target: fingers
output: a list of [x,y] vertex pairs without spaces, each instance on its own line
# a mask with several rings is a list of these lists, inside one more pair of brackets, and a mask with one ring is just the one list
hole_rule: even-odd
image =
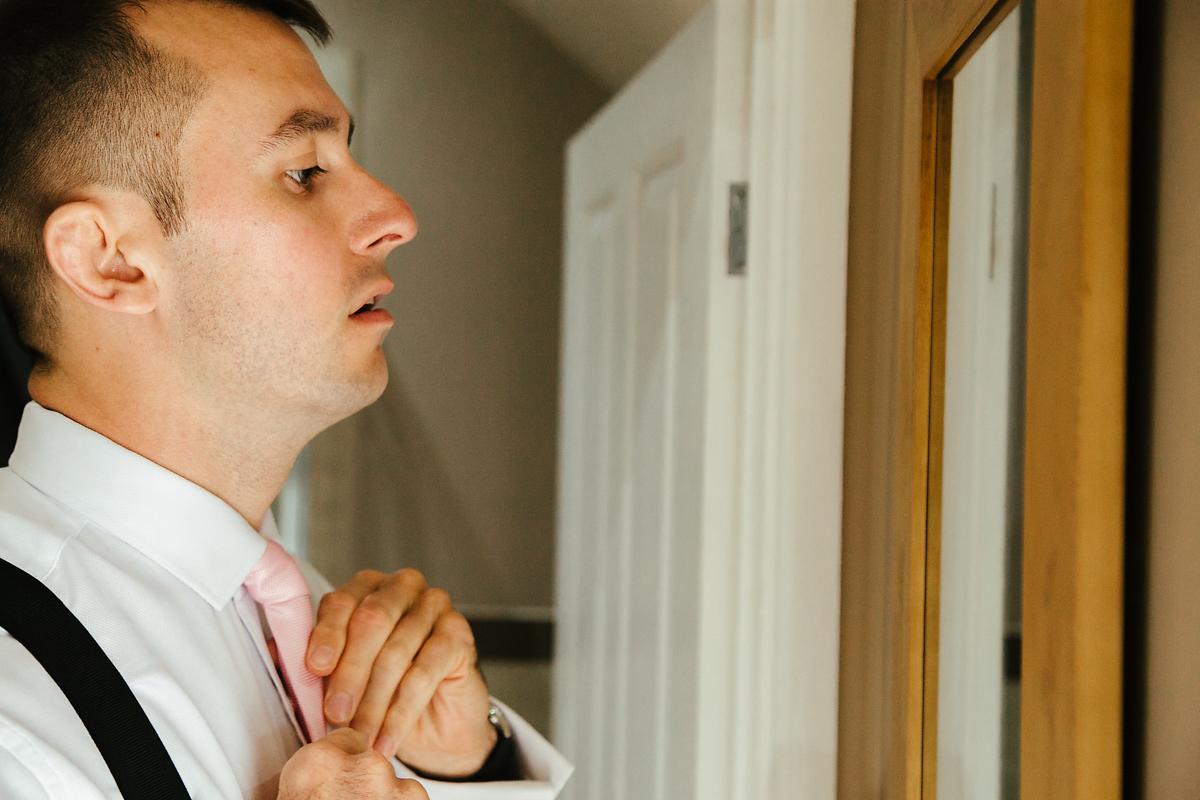
[[375,660],[403,616],[416,602],[428,587],[422,575],[414,570],[402,570],[384,579],[376,589],[362,598],[344,626],[346,641],[336,668],[329,677],[325,707],[326,716],[334,723],[347,723],[352,719],[366,688]]
[[340,658],[345,645],[346,630],[352,615],[364,598],[377,589],[387,578],[384,573],[372,570],[359,571],[345,586],[325,595],[320,601],[314,626],[309,642],[306,660],[310,670],[323,677],[330,673]]
[[366,688],[355,710],[352,726],[366,735],[369,742],[373,742],[396,695],[397,689],[414,658],[430,636],[437,635],[435,627],[438,619],[452,608],[449,595],[442,589],[428,589],[421,594],[416,603],[400,621],[384,645],[373,665]]
[[451,611],[438,618],[433,633],[421,648],[401,681],[395,700],[385,718],[374,748],[386,757],[391,757],[417,724],[444,680],[465,675],[474,668],[475,654],[474,642],[468,622],[457,612]]

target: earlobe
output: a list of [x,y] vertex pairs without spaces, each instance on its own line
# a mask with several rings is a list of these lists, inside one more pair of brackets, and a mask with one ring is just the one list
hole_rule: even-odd
[[127,314],[144,314],[154,309],[157,298],[156,286],[142,269],[128,262],[121,246],[120,232],[113,219],[100,204],[89,201],[74,201],[60,206],[52,212],[43,229],[45,250],[51,267],[78,298],[91,305]]

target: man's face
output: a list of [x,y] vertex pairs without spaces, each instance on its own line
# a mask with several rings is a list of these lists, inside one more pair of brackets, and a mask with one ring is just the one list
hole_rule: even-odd
[[[162,49],[186,57],[204,71],[210,85],[185,127],[180,149],[187,229],[168,243],[160,283],[159,309],[169,348],[189,393],[203,402],[236,409],[251,401],[256,407],[334,421],[376,400],[387,384],[387,365],[380,344],[393,323],[385,312],[352,317],[358,308],[389,288],[384,261],[388,251],[416,235],[416,222],[407,203],[356,165],[348,150],[349,117],[299,37],[285,25],[265,15],[201,3],[155,3],[145,17],[138,15],[140,33]],[[321,115],[336,121],[332,130],[305,130]],[[268,141],[291,118],[293,135]]]

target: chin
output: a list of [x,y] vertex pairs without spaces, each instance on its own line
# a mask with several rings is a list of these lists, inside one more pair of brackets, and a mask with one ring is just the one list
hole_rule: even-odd
[[327,416],[331,417],[330,425],[348,417],[374,403],[381,397],[386,389],[389,377],[387,363],[380,352],[377,363],[357,374],[349,376],[343,381],[331,384],[323,394],[325,402],[318,403],[327,408]]

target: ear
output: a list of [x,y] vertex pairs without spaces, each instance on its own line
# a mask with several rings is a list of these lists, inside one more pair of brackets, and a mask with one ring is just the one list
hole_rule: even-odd
[[158,289],[152,277],[153,270],[143,270],[147,265],[138,263],[139,248],[133,246],[133,230],[122,230],[119,209],[110,208],[98,202],[86,200],[69,202],[54,209],[43,227],[43,238],[46,255],[53,270],[81,300],[89,304],[106,310],[138,315],[149,313],[157,306]]

